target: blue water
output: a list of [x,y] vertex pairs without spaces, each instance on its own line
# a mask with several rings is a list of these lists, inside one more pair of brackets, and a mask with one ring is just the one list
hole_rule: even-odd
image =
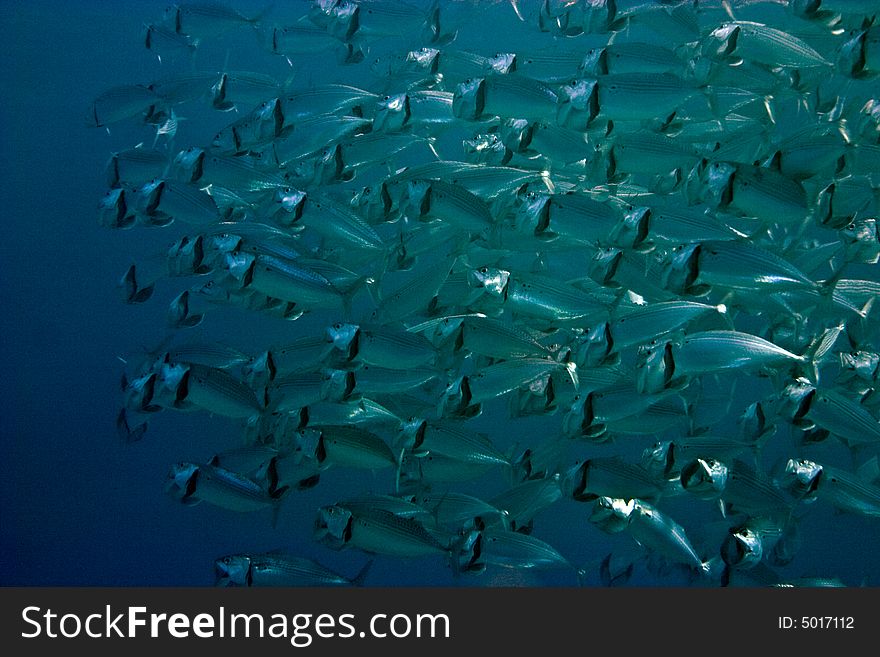
[[[213,559],[232,552],[287,549],[316,559],[348,575],[355,575],[368,557],[355,550],[335,552],[310,541],[315,508],[351,494],[388,491],[388,476],[328,471],[317,488],[288,497],[274,529],[269,511],[240,516],[206,504],[191,508],[177,503],[162,491],[169,465],[179,460],[201,460],[241,442],[241,430],[234,421],[201,413],[157,413],[143,441],[125,445],[116,433],[122,360],[157,345],[163,335],[165,303],[179,291],[159,284],[156,299],[142,305],[123,304],[115,284],[131,263],[162,252],[170,240],[161,230],[112,231],[97,225],[96,205],[105,192],[103,168],[111,152],[153,140],[151,131],[118,123],[106,130],[85,124],[89,102],[112,85],[149,82],[169,70],[138,42],[141,24],[161,17],[166,2],[35,2],[0,2],[0,67],[2,156],[0,160],[0,205],[4,231],[0,297],[4,302],[0,348],[4,405],[0,418],[0,585],[213,585]],[[836,577],[849,585],[875,585],[880,556],[880,522],[823,508],[811,512],[802,524],[802,546],[789,575]],[[628,537],[603,535],[587,522],[588,506],[563,500],[537,517],[536,532],[575,563],[593,571],[609,551],[628,547]],[[455,578],[439,559],[395,559],[379,556],[368,579],[368,585],[573,584],[570,573],[493,572],[482,578]],[[198,335],[255,351],[284,335],[290,326],[231,311],[213,316]],[[177,143],[189,145],[206,139],[229,118],[195,110],[183,113]],[[251,49],[229,52],[229,68],[267,70],[282,78],[289,73],[286,62]],[[685,499],[673,502],[680,521],[695,532],[713,519],[706,505]],[[201,66],[223,67],[226,49],[207,44]],[[327,71],[293,69],[297,79],[321,79],[335,69],[331,61]],[[640,569],[632,583],[661,584],[669,581]],[[488,427],[505,413],[499,404],[478,421]],[[260,3],[238,5],[243,11],[259,9]],[[497,492],[500,480],[484,484]],[[524,439],[530,424],[521,424]]]

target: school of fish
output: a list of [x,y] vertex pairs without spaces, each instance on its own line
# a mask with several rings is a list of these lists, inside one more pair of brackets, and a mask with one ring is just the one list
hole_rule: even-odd
[[[798,569],[802,532],[839,513],[880,522],[880,275],[880,5],[858,0],[455,0],[410,4],[388,0],[302,0],[249,14],[223,2],[178,3],[144,25],[141,41],[162,72],[156,79],[115,85],[94,99],[86,114],[94,128],[140,130],[143,143],[122,145],[109,159],[97,220],[109,229],[167,235],[167,251],[143,254],[118,280],[125,303],[153,305],[158,349],[126,359],[116,424],[124,441],[147,440],[156,413],[195,412],[222,417],[231,430],[203,460],[171,453],[165,490],[176,501],[264,515],[282,536],[287,504],[314,519],[311,537],[326,558],[255,550],[243,534],[238,554],[216,554],[218,586],[367,586],[373,560],[418,559],[426,571],[448,569],[464,585],[491,585],[494,572],[565,573],[571,585],[625,586],[640,571],[662,586],[852,586],[866,583]],[[207,326],[224,313],[253,318],[252,350],[235,334],[205,339]],[[364,478],[363,495],[342,497],[322,488],[330,468]],[[363,569],[353,577],[326,566],[339,549],[363,552]],[[274,72],[230,68],[244,47],[274,59]],[[324,504],[307,510],[290,500],[305,491],[322,493]],[[551,507],[566,508],[567,527],[548,527]],[[205,59],[228,46],[227,63]],[[559,532],[580,538],[557,548]]]

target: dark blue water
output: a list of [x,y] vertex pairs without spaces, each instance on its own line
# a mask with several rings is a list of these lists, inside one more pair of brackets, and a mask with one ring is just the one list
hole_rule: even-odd
[[[179,291],[159,283],[155,300],[139,306],[122,303],[116,283],[130,264],[161,254],[171,240],[160,230],[112,231],[97,225],[96,205],[106,191],[103,168],[111,152],[154,138],[151,130],[119,123],[107,130],[86,125],[89,103],[105,89],[119,84],[148,83],[181,62],[160,62],[138,41],[142,23],[160,19],[166,2],[35,2],[0,4],[0,74],[5,97],[1,107],[0,203],[4,231],[0,275],[2,314],[3,411],[0,415],[0,585],[213,585],[213,559],[232,552],[286,549],[314,559],[352,576],[368,558],[357,550],[335,552],[310,541],[315,508],[354,493],[389,492],[387,475],[328,470],[317,488],[288,497],[275,528],[269,512],[239,515],[205,504],[190,508],[175,502],[162,490],[170,464],[182,460],[202,460],[241,443],[242,431],[235,421],[202,413],[158,413],[143,440],[133,445],[120,441],[115,428],[123,361],[157,345],[164,335],[164,305]],[[823,508],[810,511],[801,524],[803,545],[786,575],[835,577],[852,586],[875,585],[880,556],[880,522]],[[594,575],[605,554],[632,548],[628,536],[606,536],[587,523],[588,507],[565,499],[539,515],[535,533]],[[571,573],[492,572],[481,578],[455,578],[440,559],[396,559],[378,556],[368,580],[369,585],[573,584]],[[288,334],[292,325],[235,312],[217,314],[194,334],[256,352]],[[266,70],[282,78],[292,73],[299,80],[321,80],[339,71],[330,60],[326,70],[293,68],[255,48],[227,48],[227,42],[206,45],[198,59],[202,67],[246,69]],[[177,144],[204,143],[229,117],[196,108],[183,111]],[[717,519],[703,502],[676,499],[669,508],[696,537]],[[504,418],[504,405],[490,406],[474,426],[490,427]],[[508,440],[529,440],[544,424],[523,422]],[[641,568],[632,583],[661,584],[683,580],[658,578]],[[498,492],[504,484],[500,477],[475,485],[474,492]],[[260,9],[259,2],[239,6],[244,11]]]

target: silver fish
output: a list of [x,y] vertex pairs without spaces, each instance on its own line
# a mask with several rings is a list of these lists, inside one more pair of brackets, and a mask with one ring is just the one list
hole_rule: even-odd
[[350,579],[309,558],[278,551],[278,552],[236,554],[223,556],[215,560],[216,586],[236,586],[259,587],[275,586],[296,587],[337,586],[362,586],[368,574],[373,562],[369,560],[357,575]]

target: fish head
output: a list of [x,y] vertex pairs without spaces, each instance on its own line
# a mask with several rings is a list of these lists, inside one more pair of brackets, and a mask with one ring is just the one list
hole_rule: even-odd
[[480,267],[468,270],[468,284],[471,289],[480,290],[484,290],[486,294],[501,299],[505,298],[507,288],[510,278],[510,272],[499,268],[487,266]]
[[266,350],[258,355],[251,358],[242,367],[242,372],[244,380],[254,389],[258,389],[266,386],[275,378],[277,371],[271,350]]
[[814,498],[823,474],[823,467],[814,461],[806,459],[789,459],[786,464],[778,483],[780,488],[788,492],[797,499],[801,500]]
[[387,183],[383,182],[373,187],[366,187],[362,190],[358,205],[362,213],[366,212],[366,219],[371,222],[374,221],[392,221],[395,217],[392,213],[396,202],[392,199]]
[[475,120],[481,117],[483,113],[485,104],[485,78],[468,78],[456,86],[453,96],[453,102],[452,104],[453,114],[456,118],[468,120]]
[[487,565],[482,558],[482,532],[477,529],[462,530],[460,534],[453,542],[453,549],[449,557],[450,565],[454,572],[480,573],[485,571]]
[[857,132],[868,139],[876,140],[878,132],[880,132],[880,99],[875,97],[870,99],[864,104],[859,113],[857,123]]
[[597,499],[598,496],[588,490],[589,471],[591,463],[589,459],[572,466],[562,473],[559,483],[563,496],[579,501],[591,501]]
[[155,397],[161,404],[164,400],[164,406],[173,406],[180,399],[182,391],[181,387],[189,370],[187,365],[180,363],[169,363],[167,362],[162,364],[156,378],[157,385],[155,389]]
[[216,133],[211,142],[211,148],[224,153],[238,153],[242,151],[242,146],[241,137],[236,125],[232,124],[224,127]]
[[595,500],[589,521],[603,531],[607,533],[618,533],[626,529],[636,510],[635,500],[631,499],[612,498],[607,496],[600,496]]
[[709,290],[708,286],[697,284],[697,280],[699,276],[699,262],[702,245],[698,243],[691,243],[677,246],[671,250],[664,264],[661,280],[664,289],[677,294],[688,294],[705,293]]
[[325,371],[321,389],[321,394],[322,400],[326,401],[341,402],[349,399],[354,390],[356,383],[355,371],[331,369]]
[[650,207],[635,207],[629,206],[624,213],[623,220],[617,224],[610,237],[616,245],[623,248],[631,248],[644,252],[649,235],[651,212]]
[[118,229],[130,228],[136,224],[136,215],[128,206],[126,191],[121,188],[115,188],[108,191],[104,196],[99,203],[98,223],[103,227]]
[[399,431],[395,441],[395,448],[405,448],[412,451],[417,450],[423,443],[427,426],[427,421],[421,418],[415,417],[411,417],[401,422]]
[[593,409],[593,393],[575,395],[571,405],[563,418],[563,433],[567,436],[588,438],[598,442],[603,442],[606,429],[606,425],[596,421]]
[[532,124],[528,121],[524,119],[516,119],[510,118],[503,121],[498,131],[500,137],[505,146],[512,151],[517,152],[521,151],[527,148],[532,138]]
[[849,261],[856,261],[855,255],[859,255],[857,262],[865,264],[876,264],[880,242],[880,233],[878,233],[877,219],[873,217],[855,217],[839,232],[843,243],[849,247],[847,256]]
[[591,260],[589,274],[592,279],[601,285],[608,287],[615,287],[619,288],[620,286],[614,279],[617,269],[623,258],[623,250],[615,247],[606,247],[598,250]]
[[416,50],[409,51],[403,60],[408,65],[432,74],[437,73],[440,60],[440,50],[435,48],[423,47]]
[[374,130],[386,132],[396,132],[402,130],[410,119],[411,113],[409,96],[405,93],[384,96],[384,97],[377,102],[372,126]]
[[669,479],[675,470],[675,450],[673,441],[656,442],[652,447],[647,448],[642,452],[641,464],[653,479],[662,480]]
[[357,3],[342,0],[336,3],[326,11],[328,20],[326,28],[329,33],[340,40],[346,42],[350,41],[360,27],[360,9]]
[[353,516],[351,511],[339,505],[330,505],[319,508],[315,521],[313,537],[315,541],[331,549],[339,550],[345,548],[351,539],[352,524]]
[[743,569],[753,568],[763,559],[763,544],[760,534],[746,526],[731,529],[723,541],[721,547],[721,555],[723,562],[732,568]]
[[196,496],[197,484],[200,473],[200,467],[196,464],[185,462],[179,462],[171,467],[167,475],[165,487],[166,493],[176,500],[186,505],[193,505],[200,501]]
[[347,323],[338,322],[326,328],[325,334],[328,342],[332,343],[333,347],[344,354],[348,360],[353,359],[357,354],[361,328],[360,330],[359,325]]
[[577,338],[574,356],[574,361],[578,367],[597,367],[607,361],[613,350],[613,340],[609,322],[601,322],[592,327],[588,327],[582,335]]
[[594,78],[574,79],[561,87],[558,97],[557,114],[557,125],[564,127],[585,130],[599,113],[598,96],[598,81]]
[[319,428],[307,427],[296,430],[293,435],[293,453],[296,460],[300,462],[306,460],[315,460],[320,465],[327,459],[322,440],[323,433]]
[[513,154],[505,145],[497,133],[483,133],[462,141],[465,161],[476,164],[504,165],[509,162]]
[[220,256],[239,251],[242,246],[243,239],[241,236],[229,233],[218,233],[211,236],[203,242],[203,247],[206,253],[209,254],[209,260],[215,260],[216,256]]
[[154,215],[158,210],[162,194],[166,187],[165,181],[158,179],[154,179],[136,189],[136,196],[135,207],[137,212],[146,215]]
[[453,379],[445,388],[438,406],[438,411],[442,417],[448,416],[473,417],[480,414],[481,410],[481,404],[471,404],[471,397],[469,377],[464,374]]
[[337,143],[323,148],[316,157],[297,162],[294,167],[294,176],[314,185],[329,184],[334,182],[350,180],[353,176],[352,171],[346,171],[345,163],[341,144]]
[[741,27],[735,23],[725,23],[713,30],[704,40],[701,48],[703,56],[713,60],[721,60],[733,58],[737,47],[737,42],[741,31]]
[[768,436],[775,431],[775,426],[767,422],[767,419],[761,402],[757,401],[751,403],[744,411],[736,421],[740,426],[739,433],[741,438],[745,441],[751,443],[755,443],[761,439]]
[[252,582],[251,577],[251,561],[249,557],[245,555],[229,555],[216,559],[214,563],[216,578],[216,585],[222,587],[245,586],[250,586]]
[[155,388],[157,376],[155,372],[151,372],[127,382],[123,395],[123,406],[131,411],[148,412],[158,411],[161,407],[154,403]]
[[689,462],[681,468],[680,481],[684,490],[702,499],[713,499],[723,492],[727,484],[729,473],[728,466],[714,459],[708,459],[699,458]]
[[733,164],[725,162],[712,162],[705,167],[701,179],[703,186],[703,193],[700,199],[717,208],[725,208],[733,199],[737,167]]
[[794,425],[802,429],[813,429],[814,423],[807,417],[811,406],[815,398],[817,390],[808,380],[800,377],[791,383],[785,386],[779,397],[780,405],[779,412],[789,419]]
[[531,229],[537,237],[541,237],[549,227],[550,195],[534,191],[527,191],[517,197],[518,204],[515,214],[514,223],[518,230]]
[[399,204],[400,208],[408,218],[412,218],[416,219],[428,216],[431,210],[432,194],[432,180],[413,180],[406,183]]
[[636,386],[639,393],[644,394],[652,394],[661,392],[674,384],[675,363],[672,345],[669,341],[640,347],[638,351],[636,364],[637,376]]
[[880,372],[880,354],[864,351],[857,351],[848,353],[841,352],[839,356],[841,374],[840,381],[845,382],[857,378],[869,383],[874,381]]
[[516,69],[516,53],[499,52],[488,58],[487,73],[500,74],[506,74],[513,73]]
[[241,284],[241,287],[245,287],[249,284],[253,274],[253,269],[256,264],[256,255],[240,251],[234,251],[225,254],[223,268],[228,272],[230,276]]
[[174,158],[171,165],[170,177],[180,180],[191,182],[196,182],[202,177],[202,169],[205,153],[203,149],[196,147],[190,147],[179,152]]
[[301,219],[306,202],[307,194],[290,186],[279,187],[274,193],[272,201],[275,212],[281,222],[286,226],[290,226],[297,223]]
[[607,47],[595,47],[588,50],[581,63],[578,70],[579,74],[593,77],[608,74],[607,51]]

